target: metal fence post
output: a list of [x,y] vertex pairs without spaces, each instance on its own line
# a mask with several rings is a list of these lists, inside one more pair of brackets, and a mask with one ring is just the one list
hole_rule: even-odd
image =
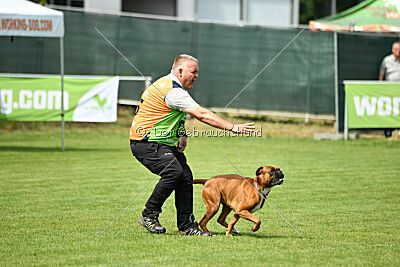
[[[345,95],[344,104],[344,140],[348,141],[348,124],[347,107],[346,97]],[[346,91],[346,87],[345,90]],[[345,93],[346,96],[346,92]]]

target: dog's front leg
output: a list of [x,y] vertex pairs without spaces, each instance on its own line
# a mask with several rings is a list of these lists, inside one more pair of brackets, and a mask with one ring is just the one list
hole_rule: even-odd
[[228,225],[227,231],[226,234],[228,236],[232,236],[232,231],[235,224],[238,220],[241,217],[236,213],[235,213],[232,219]]
[[254,232],[256,231],[260,228],[261,222],[261,220],[257,217],[252,214],[247,210],[242,210],[238,212],[239,216],[247,220],[254,222],[256,224],[250,229]]

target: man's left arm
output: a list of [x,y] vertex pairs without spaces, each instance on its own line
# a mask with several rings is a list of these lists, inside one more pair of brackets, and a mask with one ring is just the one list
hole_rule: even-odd
[[183,152],[185,149],[187,145],[187,139],[186,130],[184,134],[184,135],[180,137],[178,141],[177,148],[179,152]]
[[[176,88],[174,88],[168,92],[165,98],[165,102],[166,104],[169,108],[181,111],[186,108],[199,106],[191,97],[188,93],[188,92],[182,89]],[[177,146],[178,151],[183,152],[185,149],[187,145],[187,139],[186,130],[184,130],[184,134],[180,137],[178,141]]]

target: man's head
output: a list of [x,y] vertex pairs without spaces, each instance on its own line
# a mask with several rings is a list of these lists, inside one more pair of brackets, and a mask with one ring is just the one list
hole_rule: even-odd
[[397,59],[399,59],[400,57],[400,42],[394,42],[392,46],[392,50],[393,56]]
[[182,54],[175,58],[171,71],[171,73],[175,75],[179,80],[184,88],[187,89],[192,89],[195,81],[198,77],[198,70],[199,72],[198,64],[198,60],[190,55]]

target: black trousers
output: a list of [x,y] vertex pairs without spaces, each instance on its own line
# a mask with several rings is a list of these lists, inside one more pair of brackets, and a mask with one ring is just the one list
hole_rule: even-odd
[[193,209],[193,176],[189,166],[187,164],[186,157],[174,147],[155,142],[131,141],[131,150],[134,157],[142,164],[153,173],[162,177],[155,187],[153,192],[149,198],[142,213],[143,216],[158,216],[162,211],[162,206],[171,193],[175,190],[175,204],[177,212],[177,225],[179,230],[186,230],[194,222]]

